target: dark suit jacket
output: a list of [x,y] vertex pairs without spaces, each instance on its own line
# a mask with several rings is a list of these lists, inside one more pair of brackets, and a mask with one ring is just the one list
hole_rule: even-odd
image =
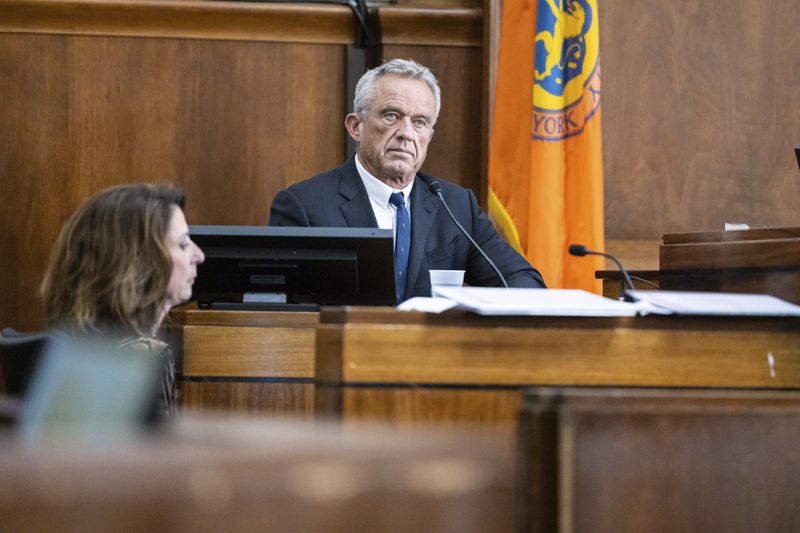
[[[465,270],[465,282],[472,286],[502,286],[501,280],[452,221],[438,198],[430,192],[422,179],[417,179],[411,193],[411,242],[406,293],[406,298],[430,295],[429,269],[452,269]],[[269,226],[377,227],[377,223],[365,188],[352,158],[343,165],[282,190],[274,198],[270,211]],[[479,205],[473,192],[450,182],[439,180],[444,196],[456,218],[495,263],[506,279],[509,286],[534,288],[545,287],[542,277],[527,261],[503,240]]]

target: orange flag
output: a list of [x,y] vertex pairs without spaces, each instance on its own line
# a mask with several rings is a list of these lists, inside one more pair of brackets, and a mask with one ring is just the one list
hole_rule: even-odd
[[549,288],[577,288],[601,293],[601,283],[593,275],[604,267],[603,259],[597,256],[571,257],[567,251],[569,244],[578,243],[599,251],[604,251],[604,230],[598,13],[595,0],[516,0],[503,2],[500,52],[489,156],[489,212],[499,230],[542,274]]

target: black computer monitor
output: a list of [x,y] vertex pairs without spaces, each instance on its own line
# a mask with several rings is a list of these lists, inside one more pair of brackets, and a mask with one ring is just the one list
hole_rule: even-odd
[[391,230],[364,228],[277,227],[258,226],[190,226],[191,237],[204,251],[207,259],[198,268],[193,294],[201,308],[253,308],[257,309],[312,308],[322,305],[394,305],[396,301],[394,281],[393,237]]

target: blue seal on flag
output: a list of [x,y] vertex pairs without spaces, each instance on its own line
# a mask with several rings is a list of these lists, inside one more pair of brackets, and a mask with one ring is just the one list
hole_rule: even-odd
[[599,35],[596,0],[539,0],[538,5],[535,45],[532,139],[548,141],[558,141],[579,134],[600,107]]

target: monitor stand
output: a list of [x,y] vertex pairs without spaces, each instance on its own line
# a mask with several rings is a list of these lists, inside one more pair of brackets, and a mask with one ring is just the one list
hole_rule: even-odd
[[314,312],[319,311],[319,305],[311,303],[286,303],[264,302],[213,302],[202,308],[214,310],[260,311],[284,311],[307,312]]

